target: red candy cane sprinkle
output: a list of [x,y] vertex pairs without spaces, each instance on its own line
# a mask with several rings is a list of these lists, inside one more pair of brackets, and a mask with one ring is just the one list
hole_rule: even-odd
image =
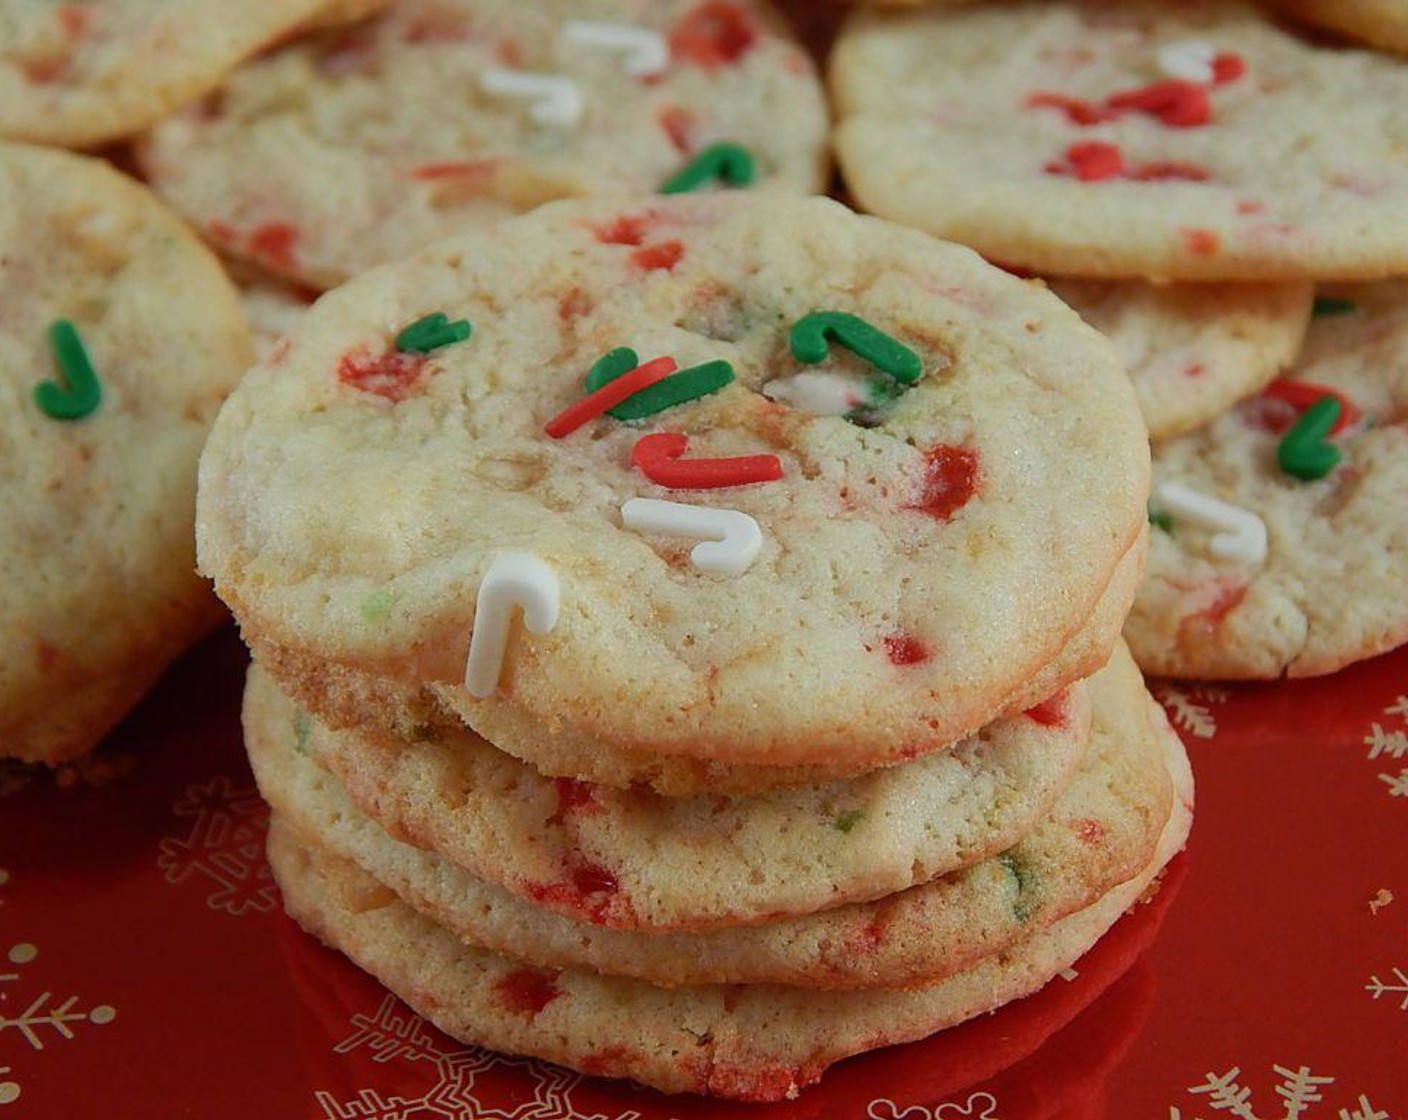
[[1167,126],[1178,128],[1196,127],[1208,124],[1211,119],[1211,104],[1206,87],[1192,82],[1176,79],[1169,79],[1136,89],[1112,95],[1106,103],[1111,109],[1139,111],[1155,117]]
[[680,458],[689,447],[688,436],[676,433],[655,433],[641,438],[631,452],[631,463],[653,482],[669,489],[710,489],[739,486],[778,480],[784,476],[779,458],[770,454],[728,458],[684,460]]
[[575,431],[589,421],[619,405],[629,398],[676,372],[677,364],[672,357],[661,357],[640,366],[607,383],[561,412],[546,424],[544,430],[552,439],[561,439]]
[[1062,112],[1072,124],[1087,126],[1114,120],[1118,114],[1097,103],[1055,92],[1042,91],[1031,94],[1026,100],[1026,106],[1032,108],[1053,108]]
[[1326,397],[1336,399],[1340,405],[1340,415],[1330,430],[1331,435],[1338,434],[1361,418],[1361,411],[1339,390],[1305,381],[1279,380],[1274,382],[1263,391],[1263,398],[1284,402],[1301,413]]

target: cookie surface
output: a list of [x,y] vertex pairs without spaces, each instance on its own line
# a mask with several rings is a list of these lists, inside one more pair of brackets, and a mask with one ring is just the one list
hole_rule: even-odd
[[[600,928],[553,914],[457,867],[437,854],[402,841],[413,836],[396,817],[382,816],[396,840],[356,806],[336,778],[313,761],[315,732],[307,722],[296,724],[291,706],[267,701],[267,684],[252,676],[245,714],[246,740],[263,794],[290,829],[318,840],[396,890],[410,905],[452,929],[467,943],[517,956],[541,967],[579,966],[665,985],[766,982],[830,988],[909,986],[951,975],[1092,902],[1146,865],[1169,810],[1171,788],[1163,754],[1178,749],[1177,740],[1151,723],[1152,708],[1128,654],[1121,650],[1114,665],[1091,680],[1095,721],[1091,749],[1068,787],[1033,829],[1002,855],[872,904],[843,906],[819,914],[747,927],[663,936]],[[854,845],[869,846],[861,818],[843,818]],[[561,819],[546,828],[544,842],[554,844]],[[482,790],[476,783],[466,798],[471,802]],[[688,838],[704,844],[697,828]]]
[[1296,357],[1310,319],[1313,292],[1310,284],[1153,284],[1052,279],[1049,287],[1111,341],[1133,380],[1151,440],[1157,443],[1199,428],[1282,373]]
[[[1264,562],[1213,557],[1209,527],[1175,516],[1152,533],[1149,567],[1125,632],[1143,669],[1159,675],[1237,679],[1321,675],[1408,641],[1408,604],[1401,591],[1408,574],[1408,521],[1398,514],[1408,477],[1408,283],[1390,282],[1321,290],[1324,313],[1313,321],[1301,358],[1289,376],[1201,431],[1159,447],[1155,459],[1154,511],[1160,511],[1159,485],[1176,482],[1250,512],[1264,524],[1268,541]],[[1303,481],[1281,468],[1277,448],[1309,403],[1334,393],[1349,406],[1349,425],[1328,438],[1342,458],[1324,477]]]
[[[826,184],[827,110],[814,65],[780,19],[763,0],[558,0],[530,5],[503,0],[401,0],[368,25],[298,41],[235,72],[213,105],[199,106],[158,126],[144,146],[143,163],[153,184],[224,252],[322,288],[463,230],[483,226],[559,197],[655,190],[716,142],[741,144],[754,158],[759,185],[813,193]],[[510,72],[569,82],[582,114],[575,123],[535,122],[533,100],[483,89],[492,74]],[[665,53],[658,75],[627,74],[622,48],[585,46],[566,37],[569,20],[610,24],[629,34],[649,31]]]
[[539,970],[510,957],[468,947],[448,931],[397,900],[395,894],[349,862],[286,830],[277,814],[271,822],[269,857],[290,914],[310,932],[338,948],[443,1030],[465,1042],[556,1061],[598,1076],[626,1077],[669,1092],[687,1091],[748,1100],[781,1100],[818,1079],[827,1066],[854,1053],[923,1037],[1034,991],[1080,957],[1136,901],[1185,841],[1191,820],[1192,786],[1185,770],[1151,865],[1091,906],[945,980],[911,990],[812,991],[776,985],[658,987],[577,969]]
[[[619,928],[696,929],[750,923],[888,895],[976,861],[1014,844],[1066,787],[1089,742],[1089,698],[1079,685],[1037,714],[1004,720],[959,747],[855,779],[749,797],[665,799],[637,790],[618,790],[542,777],[531,767],[470,736],[391,747],[351,732],[331,732],[310,721],[304,742],[309,755],[337,775],[354,800],[390,832],[540,905],[583,921]],[[296,710],[257,669],[252,671],[246,720],[269,732],[293,727]]]
[[[171,659],[219,618],[218,605],[195,574],[192,541],[196,460],[217,408],[250,359],[249,340],[233,290],[209,252],[145,189],[96,160],[18,145],[0,145],[0,585],[0,755],[56,763],[88,751],[145,691]],[[83,400],[85,384],[60,368],[50,334],[56,321],[67,321],[90,357],[96,399]],[[70,419],[52,413],[94,404],[91,412]]]
[[[201,563],[252,637],[407,683],[460,692],[469,717],[505,704],[552,732],[567,728],[630,749],[754,764],[875,765],[942,749],[1001,715],[1040,703],[1030,684],[1086,623],[1118,564],[1144,531],[1147,438],[1129,385],[1106,343],[1055,299],[918,232],[856,216],[825,200],[732,192],[670,201],[562,203],[357,280],[322,299],[301,323],[287,351],[254,371],[223,412],[202,465]],[[844,308],[911,348],[925,373],[864,425],[791,407],[764,395],[805,369],[788,351],[789,328],[817,309]],[[546,437],[544,424],[580,397],[583,376],[604,352],[627,343],[643,355],[671,355],[682,369],[724,360],[736,378],[721,390],[631,425],[606,417],[560,441]],[[478,586],[501,551],[532,552],[556,573],[564,609],[546,636],[514,630],[496,694],[474,701],[462,685]],[[690,542],[624,529],[621,504],[640,495],[751,515],[763,537],[757,560],[737,578],[694,569]],[[777,456],[782,480],[710,491],[659,488],[629,466],[637,441],[664,429],[693,440],[690,457]],[[440,308],[473,323],[473,337],[423,358],[393,352],[396,332]],[[820,369],[865,380],[869,368],[840,347]],[[641,229],[645,247],[615,243],[622,224]]]
[[185,0],[177,4],[148,0],[106,0],[102,3],[65,3],[4,0],[0,5],[0,137],[74,147],[89,147],[124,137],[147,127],[174,108],[214,88],[230,68],[329,7],[328,0],[242,0],[237,5],[219,0]]
[[[1198,0],[1173,6],[1153,0],[1093,0],[1047,3],[1028,0],[892,13],[858,12],[843,32],[831,61],[831,84],[838,101],[837,155],[849,186],[862,208],[971,245],[991,259],[1053,274],[1186,280],[1373,279],[1408,271],[1408,230],[1398,218],[1408,201],[1400,154],[1408,136],[1408,117],[1381,109],[1408,101],[1408,69],[1402,61],[1366,51],[1313,46],[1238,0]],[[1307,130],[1305,122],[1329,117],[1337,127]]]

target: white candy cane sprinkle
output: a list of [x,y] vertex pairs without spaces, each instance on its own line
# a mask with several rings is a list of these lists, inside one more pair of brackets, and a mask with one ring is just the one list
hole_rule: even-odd
[[1177,483],[1164,483],[1154,492],[1154,504],[1162,510],[1215,531],[1209,546],[1214,557],[1257,565],[1263,562],[1267,553],[1267,532],[1265,524],[1255,513],[1211,497]]
[[691,561],[695,568],[708,574],[740,576],[755,560],[761,548],[763,537],[756,520],[740,511],[697,506],[654,499],[633,498],[624,503],[621,510],[624,525],[631,530],[702,540],[691,550]]
[[529,116],[539,124],[569,127],[579,122],[584,110],[584,102],[580,87],[573,81],[562,76],[504,69],[489,69],[480,75],[479,82],[483,91],[498,96],[530,100]]
[[658,32],[634,26],[600,21],[569,20],[563,25],[562,34],[567,41],[581,46],[615,50],[623,53],[622,71],[629,76],[641,78],[659,75],[668,65],[670,54],[666,40]]
[[1178,40],[1161,45],[1156,52],[1156,62],[1161,72],[1170,78],[1179,79],[1205,85],[1212,84],[1215,79],[1214,64],[1217,52],[1211,44],[1201,40]]
[[531,633],[544,636],[555,627],[560,607],[559,581],[553,569],[533,553],[511,553],[496,555],[479,588],[465,675],[465,687],[476,698],[485,698],[497,690],[507,644],[512,613],[516,607],[522,607],[524,626]]

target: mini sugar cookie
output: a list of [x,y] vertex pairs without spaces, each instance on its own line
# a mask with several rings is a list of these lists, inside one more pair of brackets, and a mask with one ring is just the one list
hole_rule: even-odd
[[237,283],[245,316],[251,330],[256,358],[262,361],[271,355],[284,337],[295,327],[319,293],[282,280],[256,274],[251,270],[233,268],[230,273]]
[[[329,0],[184,0],[179,4],[148,0],[105,0],[101,3],[67,3],[3,0],[0,4],[0,137],[76,147],[91,147],[127,136],[151,125],[173,109],[213,89],[231,68],[287,33],[323,15]],[[379,4],[342,0],[343,15],[364,13]]]
[[[991,259],[1049,274],[1186,280],[1373,279],[1408,271],[1408,182],[1400,155],[1408,139],[1408,115],[1382,108],[1408,103],[1408,64],[1367,51],[1313,46],[1241,0],[1197,0],[1171,5],[1154,0],[1074,0],[995,2],[901,12],[858,11],[844,29],[831,61],[831,82],[838,104],[837,154],[849,187],[862,208],[971,245]],[[1333,119],[1335,127],[1307,127],[1307,122]]]
[[1050,288],[1110,339],[1131,377],[1152,439],[1156,443],[1199,428],[1285,371],[1298,354],[1310,317],[1313,293],[1311,284],[1155,284],[1051,279]]
[[[557,198],[678,186],[775,186],[809,193],[825,186],[828,112],[812,62],[764,0],[601,0],[589,5],[563,0],[528,5],[510,0],[402,0],[367,25],[297,41],[240,69],[212,101],[160,124],[143,146],[142,161],[154,185],[224,252],[311,285],[325,287],[462,230],[491,223]],[[721,183],[716,162],[722,144],[734,156]]]
[[[1396,514],[1408,483],[1408,284],[1400,281],[1323,290],[1303,352],[1292,373],[1201,431],[1161,446],[1155,455],[1154,522],[1148,572],[1125,630],[1133,652],[1145,671],[1162,675],[1227,679],[1320,676],[1408,641],[1408,602],[1401,592],[1408,575],[1408,524]],[[1215,516],[1170,484],[1223,504],[1245,521]]]
[[196,460],[215,412],[250,360],[249,340],[234,292],[210,253],[145,189],[96,160],[20,145],[0,145],[0,594],[0,755],[54,764],[89,751],[152,684],[171,660],[219,619],[218,605],[195,574],[192,538]]
[[469,1043],[546,1059],[598,1076],[627,1077],[667,1092],[690,1092],[757,1101],[793,1098],[833,1063],[849,1055],[926,1036],[1035,991],[1075,962],[1151,887],[1158,873],[1184,845],[1191,823],[1192,783],[1180,745],[1172,745],[1169,758],[1177,793],[1151,863],[1099,901],[939,982],[914,988],[823,991],[779,985],[701,985],[666,988],[580,969],[539,969],[513,957],[467,946],[449,930],[415,911],[357,865],[333,855],[321,841],[289,831],[277,813],[271,823],[269,859],[289,912],[304,928],[344,953],[448,1034]]
[[[479,714],[510,708],[549,730],[587,734],[625,749],[749,764],[863,768],[943,749],[1003,714],[1018,714],[1069,682],[1040,676],[1082,629],[1146,525],[1147,438],[1129,383],[1106,342],[1053,296],[916,231],[853,215],[835,203],[768,192],[733,192],[659,199],[562,202],[359,278],[314,305],[284,351],[253,371],[223,412],[202,464],[201,562],[257,647],[264,642],[453,697],[474,727]],[[463,684],[479,584],[497,555],[534,554],[560,581],[561,615],[542,636],[514,627],[497,692],[479,700]],[[758,559],[740,576],[701,572],[689,559],[693,543],[625,528],[620,507],[633,496],[666,499],[749,514],[765,536]],[[782,477],[719,488],[671,488],[648,480],[632,461],[638,443],[659,432],[681,437],[680,463],[776,459]],[[558,440],[545,429],[629,366],[667,357],[678,372]],[[804,373],[824,373],[857,395],[849,419],[787,405],[782,390]],[[1115,635],[1087,643],[1094,665],[1067,667],[1076,678],[1103,664]],[[830,357],[802,360],[819,328]],[[428,323],[437,333],[424,350],[405,347]]]
[[[303,738],[306,752],[339,778],[352,798],[391,832],[538,905],[584,922],[622,929],[704,929],[805,913],[894,893],[1007,849],[1026,833],[1069,783],[1090,739],[1090,702],[1081,684],[1030,714],[1003,720],[953,749],[855,778],[750,796],[673,799],[549,778],[473,736],[391,744],[349,731],[331,732],[313,720]],[[257,669],[251,676],[246,718],[255,739],[292,726],[295,710]]]
[[1269,0],[1270,6],[1292,17],[1351,37],[1375,46],[1401,52],[1408,52],[1408,5],[1401,0]]
[[[1092,678],[1093,727],[1091,749],[1058,799],[1022,838],[997,856],[873,903],[835,907],[789,920],[773,914],[763,924],[668,935],[611,929],[547,911],[536,901],[517,897],[450,862],[424,834],[406,830],[404,813],[381,813],[379,822],[359,809],[336,778],[314,761],[318,739],[328,734],[277,695],[255,667],[244,708],[246,739],[261,789],[277,814],[296,832],[312,836],[396,890],[409,904],[449,926],[470,944],[519,956],[539,967],[581,967],[665,985],[715,983],[781,983],[828,988],[909,986],[954,974],[1090,903],[1146,866],[1170,807],[1171,787],[1163,753],[1177,749],[1177,740],[1150,719],[1156,712],[1126,651],[1120,650],[1113,665]],[[570,819],[578,826],[613,810],[620,800],[584,784],[558,783],[548,836]],[[827,818],[819,834],[824,847],[833,839],[863,854],[877,846],[873,815],[848,799],[849,808]],[[771,858],[782,858],[790,839],[815,840],[819,832],[794,827],[763,842]],[[522,804],[524,787],[506,793],[472,780],[470,799],[494,796]],[[697,827],[680,834],[701,847],[729,827],[722,817],[704,833]],[[658,811],[651,799],[636,799],[644,814]],[[689,882],[713,879],[703,865]],[[775,805],[759,801],[762,814],[775,813]]]

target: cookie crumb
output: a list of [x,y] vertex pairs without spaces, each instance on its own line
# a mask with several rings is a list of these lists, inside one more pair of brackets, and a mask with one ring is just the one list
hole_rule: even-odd
[[1376,916],[1380,910],[1389,905],[1394,899],[1392,892],[1381,887],[1377,892],[1374,898],[1369,901],[1368,906],[1370,913]]

